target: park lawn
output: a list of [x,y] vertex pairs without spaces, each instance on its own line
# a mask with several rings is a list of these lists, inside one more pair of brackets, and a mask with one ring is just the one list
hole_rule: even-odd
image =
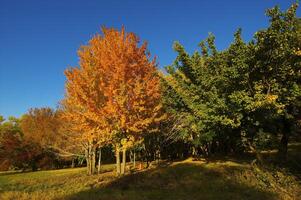
[[[281,199],[296,199],[300,193],[291,193],[287,195],[280,191],[267,187],[263,187],[263,183],[257,178],[258,174],[251,170],[250,164],[241,162],[229,161],[213,161],[208,163],[205,161],[193,161],[189,159],[181,162],[166,163],[158,167],[154,167],[134,173],[128,174],[122,177],[116,177],[113,171],[115,165],[103,165],[102,173],[99,175],[87,176],[85,173],[85,168],[80,168],[56,170],[0,175],[0,199],[6,200],[27,199],[45,200],[50,199],[88,199],[86,200],[103,199],[117,200],[126,199],[153,199],[212,199],[235,200],[248,199],[252,200]],[[299,185],[296,185],[294,192],[299,189]]]

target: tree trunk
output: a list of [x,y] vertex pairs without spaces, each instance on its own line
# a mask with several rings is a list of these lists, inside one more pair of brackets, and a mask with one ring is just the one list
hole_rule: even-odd
[[90,173],[90,162],[89,151],[90,150],[86,149],[85,153],[87,168],[86,166],[87,170],[87,174],[89,175]]
[[116,171],[117,175],[120,175],[120,155],[118,147],[116,147]]
[[96,152],[95,154],[96,149],[92,148],[91,157],[91,174],[94,174],[95,172],[96,157]]
[[91,146],[89,143],[89,149],[88,153],[89,161],[89,175],[91,175],[92,169],[92,165],[91,152]]
[[133,156],[133,167],[135,170],[136,166],[136,154],[134,149]]
[[74,168],[74,158],[72,158],[72,161],[71,168]]
[[291,129],[289,121],[287,119],[283,119],[283,125],[284,125],[283,127],[281,140],[279,145],[278,152],[279,160],[282,161],[286,161],[287,157],[288,144],[289,138],[289,134]]
[[32,171],[37,171],[38,168],[36,162],[34,161],[32,161],[31,164]]
[[[159,164],[160,158],[160,151],[158,148],[155,153],[156,155],[156,164]],[[182,155],[182,154],[181,153],[181,155]]]
[[196,149],[193,145],[192,148],[192,157],[196,157]]
[[87,174],[90,175],[94,174],[95,170],[95,162],[96,164],[95,157],[95,148],[92,148],[92,144],[89,144],[87,151],[86,149],[86,153],[87,169]]
[[133,151],[131,149],[130,154],[130,163],[133,163]]
[[123,153],[122,156],[122,163],[121,174],[124,175],[126,170],[125,167],[126,169],[126,148],[121,149],[123,150],[122,153]]
[[289,138],[287,133],[285,132],[283,132],[279,146],[278,152],[279,160],[282,161],[286,161],[287,156],[287,152],[288,148],[287,149],[288,143]]
[[98,175],[100,173],[101,161],[101,155],[102,151],[101,153],[101,148],[99,148],[99,152],[98,161]]

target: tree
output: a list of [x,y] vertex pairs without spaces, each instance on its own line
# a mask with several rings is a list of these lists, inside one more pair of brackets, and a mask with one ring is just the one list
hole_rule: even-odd
[[59,130],[61,122],[57,112],[54,110],[50,108],[33,108],[28,111],[28,113],[23,116],[21,121],[21,125],[20,125],[25,138],[28,140],[30,140],[40,144],[42,146],[47,147],[54,146],[55,142],[58,141],[59,137]]
[[10,168],[15,168],[24,169],[31,168],[33,171],[37,169],[38,161],[42,155],[42,148],[37,144],[31,141],[25,139],[20,126],[20,119],[13,117],[9,117],[6,122],[2,116],[0,127],[0,158],[1,164],[0,166],[2,170],[7,170]]
[[91,140],[98,145],[99,141],[112,142],[115,147],[117,166],[117,173],[120,174],[120,164],[119,153],[122,148],[123,154],[123,164],[122,172],[124,172],[125,164],[126,149],[134,142],[141,139],[143,131],[150,127],[150,125],[159,122],[162,117],[161,113],[159,76],[157,76],[155,60],[150,61],[150,55],[147,50],[147,44],[143,43],[139,48],[139,38],[134,34],[125,32],[124,28],[120,31],[103,28],[103,35],[98,34],[89,41],[89,45],[82,47],[79,52],[80,62],[80,67],[70,69],[66,71],[67,81],[66,88],[67,92],[65,101],[64,102],[66,109],[82,132],[95,131]]
[[[44,108],[32,108],[21,118],[20,122],[20,126],[23,134],[23,138],[27,143],[31,143],[35,144],[39,146],[40,154],[46,163],[48,159],[51,162],[51,159],[61,160],[68,159],[72,159],[78,156],[82,153],[76,144],[73,143],[68,136],[69,132],[66,128],[68,123],[62,116],[62,110],[56,110],[46,107]],[[48,165],[52,166],[53,162]]]
[[[164,117],[161,112],[160,93],[160,84],[156,69],[156,60],[150,61],[150,55],[147,51],[147,44],[143,43],[141,47],[138,46],[139,40],[137,36],[132,33],[125,33],[124,27],[119,33],[115,30],[104,30],[103,45],[103,50],[108,54],[113,56],[107,58],[103,57],[103,61],[109,67],[107,75],[110,79],[108,89],[104,91],[108,100],[106,107],[110,119],[114,125],[114,129],[117,133],[115,138],[117,152],[119,147],[122,147],[123,155],[123,163],[121,171],[124,174],[125,166],[126,150],[142,138],[142,133],[151,128],[152,125],[161,121]],[[111,48],[113,47],[120,47],[118,48]]]
[[0,151],[1,169],[7,170],[8,168],[13,166],[16,167],[21,167],[21,165],[16,159],[20,153],[16,150],[21,146],[21,136],[22,134],[20,130],[19,125],[17,120],[10,117],[8,121],[5,121],[4,117],[0,115]]
[[226,49],[222,51],[217,50],[214,43],[214,37],[211,33],[208,39],[200,43],[201,51],[189,55],[179,43],[175,43],[174,48],[178,54],[174,63],[166,68],[168,74],[163,77],[164,94],[164,106],[175,120],[173,128],[177,133],[176,138],[182,138],[186,141],[191,141],[193,147],[206,154],[220,149],[225,152],[229,151],[242,150],[247,147],[254,150],[255,137],[261,138],[265,134],[276,134],[280,131],[282,135],[280,152],[286,152],[289,135],[293,130],[300,114],[300,31],[300,19],[296,17],[297,4],[293,4],[286,12],[281,12],[278,7],[268,10],[267,14],[270,18],[270,26],[266,29],[257,32],[250,43],[246,43],[242,40],[240,28],[235,34],[234,42]]
[[276,123],[280,125],[277,128],[282,135],[279,150],[282,159],[285,158],[287,150],[287,146],[289,138],[296,130],[297,118],[300,114],[301,106],[301,73],[301,58],[300,54],[301,42],[301,20],[296,15],[298,4],[294,4],[285,12],[281,12],[278,6],[266,11],[270,19],[270,25],[267,29],[257,32],[255,36],[254,53],[254,71],[253,76],[256,76],[255,84],[262,84],[262,91],[275,97],[279,110],[276,117]]

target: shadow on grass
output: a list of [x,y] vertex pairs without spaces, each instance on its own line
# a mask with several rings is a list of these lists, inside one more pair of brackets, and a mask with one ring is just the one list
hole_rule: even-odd
[[226,171],[239,172],[241,169],[231,166],[225,168],[220,170],[216,168],[212,168],[205,165],[190,163],[181,163],[176,165],[168,165],[164,167],[160,167],[142,172],[127,175],[118,179],[113,180],[107,184],[97,184],[86,190],[65,198],[70,200],[77,199],[101,200],[106,199],[125,199],[137,199],[141,200],[156,199],[205,199],[242,200],[252,199],[257,200],[277,199],[276,195],[266,191],[262,191],[253,186],[239,181],[239,179],[232,176],[227,175]]
[[301,180],[301,142],[295,142],[297,143],[293,143],[289,144],[288,149],[288,153],[286,162],[284,162],[280,163],[280,167],[284,168],[290,173],[296,177],[300,182]]
[[24,172],[20,170],[18,171],[4,171],[0,172],[0,176],[12,175],[17,174],[26,173],[28,172]]

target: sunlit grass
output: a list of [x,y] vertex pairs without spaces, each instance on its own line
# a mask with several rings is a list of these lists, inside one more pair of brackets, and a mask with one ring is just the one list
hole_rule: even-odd
[[85,168],[80,168],[56,170],[34,172],[0,175],[1,200],[30,199],[44,200],[53,199],[116,199],[140,199],[144,200],[151,199],[227,199],[245,199],[256,200],[260,199],[264,200],[269,199],[287,199],[274,191],[265,188],[259,187],[259,183],[251,169],[249,164],[232,161],[220,161],[206,162],[205,160],[195,161],[189,159],[184,161],[168,163],[160,167],[155,167],[121,177],[116,177],[112,170],[114,169],[114,165],[103,165],[102,174],[99,175],[87,176],[85,172]]
[[[63,198],[68,195],[71,195],[77,192],[85,190],[90,188],[88,184],[92,184],[98,177],[97,175],[93,176],[87,176],[86,173],[85,168],[74,168],[72,169],[67,169],[55,170],[32,172],[22,173],[3,175],[0,176],[0,183],[1,199],[58,199]],[[104,165],[102,168],[102,172],[109,171],[113,170],[113,165]]]

